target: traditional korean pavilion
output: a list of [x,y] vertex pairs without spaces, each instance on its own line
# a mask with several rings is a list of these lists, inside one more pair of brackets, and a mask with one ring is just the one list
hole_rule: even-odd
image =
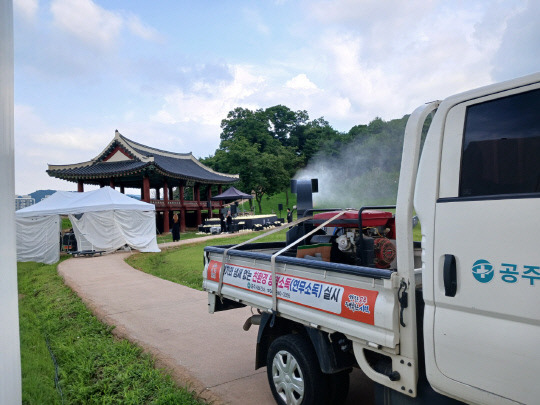
[[[203,218],[212,216],[212,209],[222,209],[223,201],[212,201],[212,186],[216,185],[218,194],[222,194],[222,185],[237,182],[240,176],[219,173],[202,164],[190,153],[173,153],[143,145],[126,138],[116,130],[114,138],[98,156],[87,162],[63,165],[48,165],[47,173],[52,177],[78,183],[78,192],[83,192],[85,184],[116,187],[123,193],[126,188],[137,188],[141,190],[141,200],[155,204],[158,219],[157,226],[164,232],[169,232],[171,212],[179,212],[182,232],[188,227],[195,227],[203,222]],[[193,196],[191,201],[184,198],[186,188],[192,188],[189,194]],[[150,189],[155,189],[155,199],[150,198]],[[204,197],[201,201],[201,186]],[[175,187],[178,191],[174,192]]]

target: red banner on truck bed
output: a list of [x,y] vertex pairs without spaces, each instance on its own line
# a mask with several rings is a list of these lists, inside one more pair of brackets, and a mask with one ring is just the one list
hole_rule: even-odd
[[[340,316],[349,319],[373,325],[375,304],[378,292],[374,291],[340,285],[277,273],[276,275],[278,299],[287,301],[311,308]],[[271,272],[254,268],[226,264],[223,274],[223,284],[239,288],[268,296],[272,296],[272,279]],[[207,279],[218,282],[222,263],[213,260],[208,264]]]

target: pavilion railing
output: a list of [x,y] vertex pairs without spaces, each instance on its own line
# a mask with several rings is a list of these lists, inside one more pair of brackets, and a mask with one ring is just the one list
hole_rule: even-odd
[[[197,202],[197,201],[184,200],[183,203],[179,200],[168,200],[167,203],[163,200],[150,199],[150,203],[153,204],[158,208],[167,208],[172,209],[176,208],[181,209],[199,209],[199,208],[203,210],[207,209],[207,201],[201,201]],[[218,201],[212,201],[211,204],[212,209],[218,209],[222,207],[222,204]]]

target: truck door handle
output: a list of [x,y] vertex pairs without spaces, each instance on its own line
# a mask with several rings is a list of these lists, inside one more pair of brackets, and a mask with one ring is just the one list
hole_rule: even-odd
[[445,295],[449,297],[455,297],[457,290],[457,282],[456,261],[455,256],[450,254],[445,254],[444,258],[443,275],[444,285],[445,291]]

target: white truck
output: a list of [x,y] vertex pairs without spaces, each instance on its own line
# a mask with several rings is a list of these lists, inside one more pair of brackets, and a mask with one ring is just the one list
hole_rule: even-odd
[[[281,404],[338,403],[346,398],[351,368],[358,367],[373,381],[376,404],[439,404],[464,402],[474,404],[540,404],[540,73],[466,92],[421,106],[412,113],[406,126],[395,214],[364,207],[357,211],[318,212],[304,206],[287,234],[286,243],[255,243],[205,248],[204,289],[208,292],[210,313],[246,305],[258,310],[244,325],[259,324],[255,368],[266,366],[270,386],[276,401]],[[413,207],[421,221],[422,243],[412,241]],[[420,157],[421,134],[425,118],[434,111],[433,116]]]

